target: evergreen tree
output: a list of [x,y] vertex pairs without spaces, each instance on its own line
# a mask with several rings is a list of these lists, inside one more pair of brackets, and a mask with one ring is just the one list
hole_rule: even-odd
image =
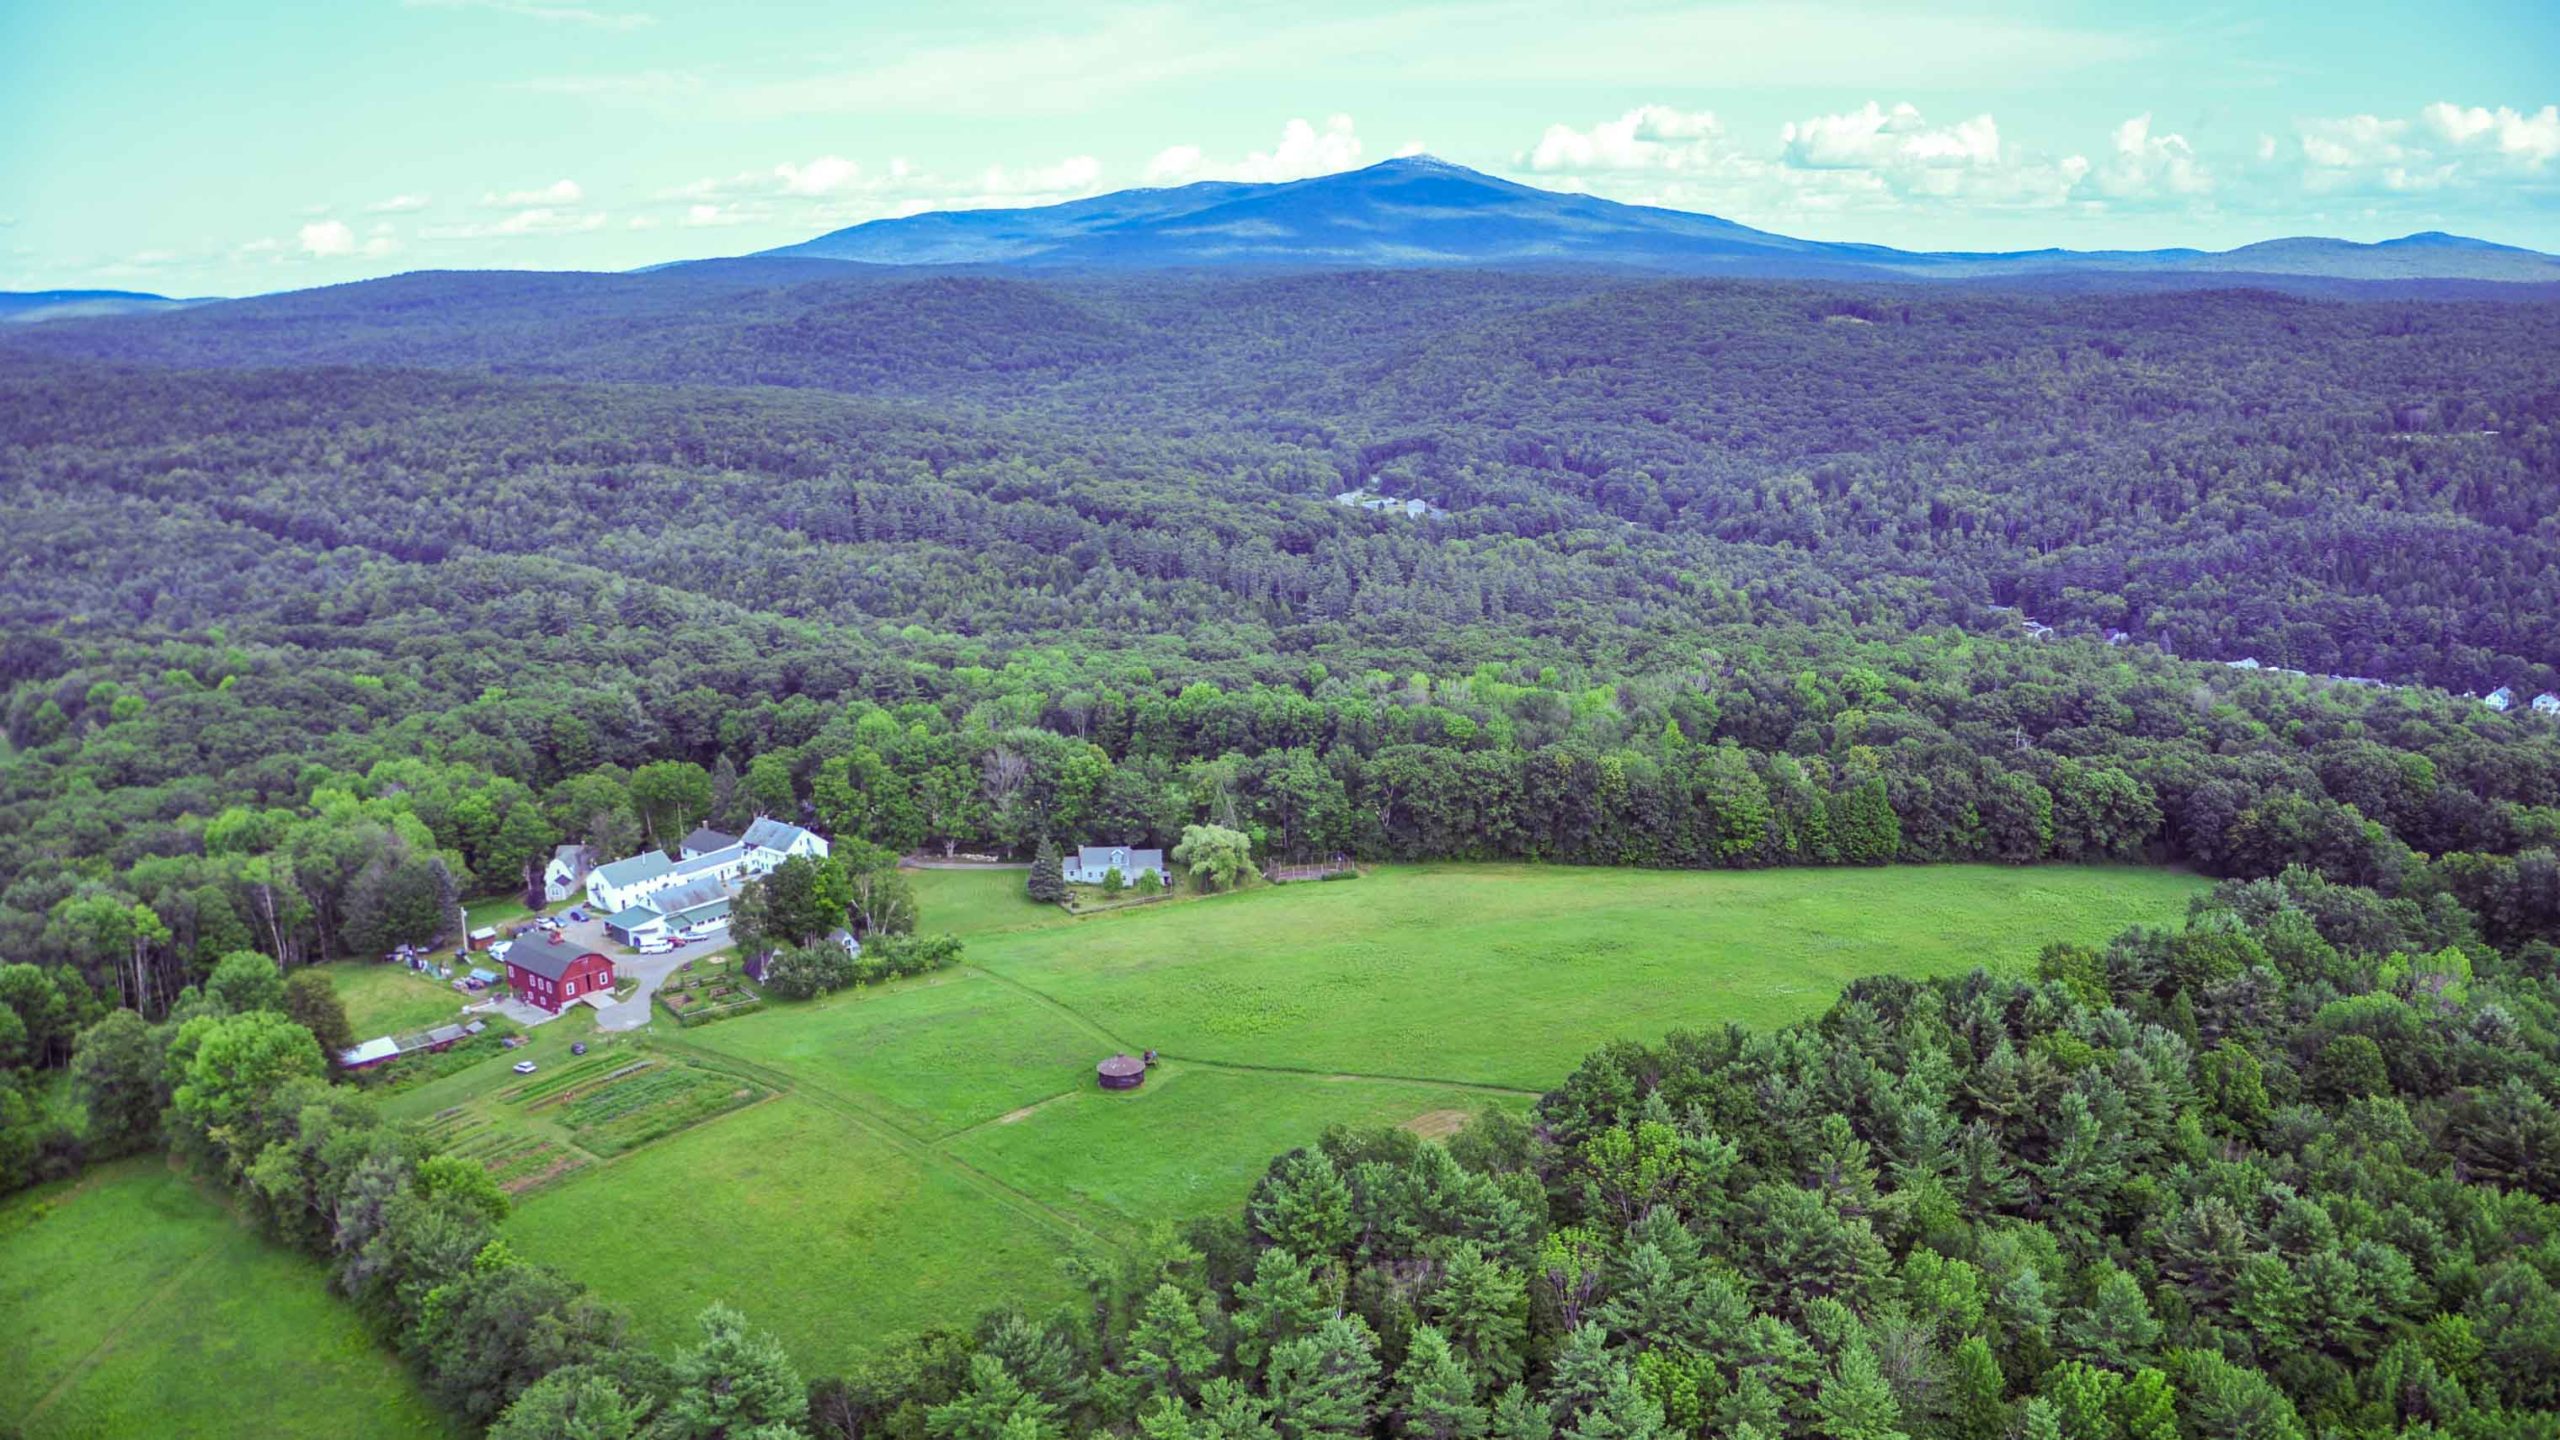
[[1425,1324],[1413,1331],[1404,1363],[1397,1370],[1392,1408],[1394,1433],[1406,1440],[1482,1440],[1488,1423],[1487,1411],[1475,1402],[1476,1378],[1439,1329]]
[[703,1342],[679,1353],[673,1364],[673,1391],[652,1434],[671,1440],[788,1440],[802,1435],[808,1400],[799,1376],[780,1345],[769,1336],[748,1329],[744,1316],[724,1305],[713,1305],[700,1316]]
[[1062,855],[1054,842],[1044,836],[1039,843],[1026,878],[1027,893],[1034,902],[1055,903],[1065,900],[1068,891],[1064,876]]
[[1269,1358],[1266,1387],[1272,1407],[1274,1427],[1283,1440],[1349,1440],[1367,1431],[1376,1399],[1379,1369],[1374,1336],[1365,1321],[1356,1316],[1329,1318],[1315,1334],[1280,1344]]

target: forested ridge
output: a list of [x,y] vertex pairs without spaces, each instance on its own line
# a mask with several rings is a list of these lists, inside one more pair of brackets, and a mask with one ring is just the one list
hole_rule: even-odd
[[[558,842],[620,855],[682,819],[788,814],[888,851],[1170,840],[1202,820],[1246,830],[1263,853],[1697,866],[2146,857],[2250,876],[2297,864],[2386,889],[2453,886],[2533,934],[2555,906],[2531,882],[2560,829],[2560,749],[2551,722],[2426,688],[2326,685],[2177,660],[2199,637],[2280,663],[2503,677],[2526,695],[2551,676],[2552,310],[2531,304],[2316,303],[2259,294],[2068,298],[1454,274],[1044,281],[872,274],[822,284],[581,277],[544,361],[526,307],[564,277],[416,277],[130,323],[49,329],[0,357],[7,560],[0,953],[154,1011],[245,939],[290,960],[382,948],[442,893],[503,893]],[[375,363],[202,370],[57,358],[38,349],[244,360],[291,354]],[[1438,501],[1446,519],[1377,515],[1331,503],[1356,484]],[[629,378],[606,385],[476,371],[495,356]],[[780,357],[780,375],[719,369],[738,344]],[[2006,602],[2062,627],[2030,636]]]
[[[2560,685],[2560,353],[2550,304],[1916,291],[1479,273],[1040,279],[735,264],[644,277],[422,276],[130,321],[49,325],[0,345],[0,1189],[164,1140],[278,1237],[314,1252],[454,1413],[513,1435],[826,1433],[894,1440],[1348,1440],[1935,1440],[2545,1436],[2560,1333],[2552,951],[2560,926],[2560,724],[2454,692]],[[1232,827],[1258,857],[1497,858],[1679,867],[2141,859],[2231,876],[2183,931],[2047,952],[2034,979],[1862,984],[1817,1025],[1603,1050],[1521,1122],[1488,1116],[1448,1145],[1348,1131],[1277,1163],[1244,1212],[1093,1270],[1089,1308],[933,1334],[814,1388],[728,1314],[673,1362],[637,1352],[610,1306],[491,1239],[505,1203],[475,1167],[430,1158],[326,1072],[345,1022],[305,964],[431,938],[463,896],[511,893],[562,842],[613,856],[760,813],[817,825],[864,877],[909,851],[1171,842],[1198,823]],[[1438,504],[1432,519],[1334,504],[1352,488]]]

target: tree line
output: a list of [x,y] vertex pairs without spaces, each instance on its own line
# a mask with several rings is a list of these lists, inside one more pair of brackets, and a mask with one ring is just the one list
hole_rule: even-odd
[[246,971],[186,1000],[160,1027],[118,1010],[74,1044],[93,1129],[153,1142],[228,1185],[264,1232],[330,1261],[339,1287],[457,1415],[502,1437],[834,1436],[852,1440],[1676,1440],[2190,1440],[2194,1437],[2518,1440],[2548,1434],[2560,1386],[2560,954],[2546,938],[2497,945],[2451,896],[2389,898],[2296,868],[2201,896],[2183,928],[2129,930],[2104,947],[2048,945],[2028,978],[1862,979],[1819,1019],[1761,1034],[1737,1026],[1601,1047],[1527,1114],[1493,1107],[1444,1145],[1398,1130],[1338,1129],[1275,1160],[1240,1209],[1081,1263],[1085,1298],[1049,1314],[1006,1309],[899,1341],[851,1373],[804,1384],[780,1348],[716,1306],[699,1344],[666,1358],[633,1348],[615,1309],[494,1238],[506,1200],[472,1162],[430,1156],[355,1091],[328,1083],[315,1037]]

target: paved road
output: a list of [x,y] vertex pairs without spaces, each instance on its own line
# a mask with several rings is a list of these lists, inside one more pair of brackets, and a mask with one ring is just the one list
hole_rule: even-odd
[[[637,978],[641,985],[631,996],[598,1009],[598,1028],[607,1031],[626,1031],[645,1027],[653,1018],[652,997],[661,984],[686,961],[729,951],[735,944],[724,932],[707,943],[698,941],[664,954],[642,955],[607,938],[600,915],[592,905],[585,908],[590,918],[580,923],[561,916],[563,940],[559,949],[570,954],[601,953],[613,960],[618,978]],[[517,944],[549,947],[539,933],[530,933]],[[540,1016],[544,1013],[516,1002],[509,1002]]]

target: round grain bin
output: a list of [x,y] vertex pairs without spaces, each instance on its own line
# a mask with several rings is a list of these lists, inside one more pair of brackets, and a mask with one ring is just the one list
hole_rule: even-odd
[[1101,1088],[1113,1090],[1136,1089],[1143,1081],[1146,1069],[1145,1064],[1141,1059],[1124,1054],[1117,1054],[1099,1063],[1097,1067],[1098,1080]]

